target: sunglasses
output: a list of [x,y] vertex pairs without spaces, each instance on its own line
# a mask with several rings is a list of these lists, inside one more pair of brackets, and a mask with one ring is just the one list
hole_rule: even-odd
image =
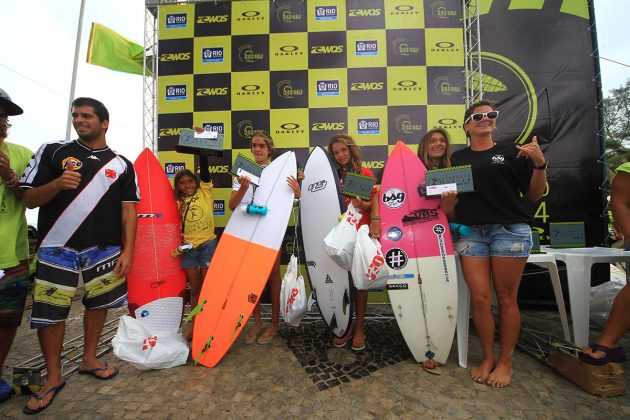
[[497,118],[499,113],[499,111],[490,111],[486,113],[478,113],[472,114],[465,120],[465,124],[469,122],[471,119],[476,122],[478,122],[485,118],[487,118],[493,120]]

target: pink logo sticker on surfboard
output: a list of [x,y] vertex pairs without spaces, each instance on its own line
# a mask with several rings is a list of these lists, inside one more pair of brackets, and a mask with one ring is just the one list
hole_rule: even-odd
[[440,198],[427,199],[425,188],[425,167],[415,153],[400,140],[394,147],[385,167],[380,190],[381,241],[383,253],[390,272],[387,288],[390,301],[399,326],[407,344],[415,359],[419,362],[432,358],[441,363],[445,363],[452,344],[456,320],[457,286],[455,260],[448,221],[441,207]]

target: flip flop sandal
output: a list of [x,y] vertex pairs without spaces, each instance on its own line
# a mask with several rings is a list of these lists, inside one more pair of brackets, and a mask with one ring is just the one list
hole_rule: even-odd
[[364,342],[357,346],[353,345],[351,347],[352,350],[357,352],[360,351],[364,350],[366,347],[365,340]]
[[618,363],[626,361],[626,356],[623,348],[620,346],[613,349],[606,346],[601,345],[597,343],[592,343],[587,346],[593,350],[593,352],[598,351],[605,353],[605,356],[601,358],[595,358],[590,355],[586,353],[580,352],[578,354],[579,359],[584,362],[588,364],[595,365],[602,365],[606,364],[610,362],[614,362]]
[[437,366],[436,367],[432,369],[424,366],[423,364],[422,367],[426,372],[427,372],[434,375],[440,375],[442,374],[442,370],[441,367]]
[[353,336],[353,334],[350,334],[343,337],[341,342],[336,342],[333,338],[333,346],[337,348],[341,348],[345,347],[350,340],[352,340]]
[[23,409],[23,413],[28,415],[32,415],[37,414],[43,411],[49,407],[53,402],[58,393],[63,389],[67,382],[63,382],[63,383],[59,385],[48,390],[44,395],[40,395],[36,393],[32,393],[31,396],[41,402],[48,394],[53,393],[52,397],[46,406],[41,407],[41,406],[36,409],[30,409],[27,405]]
[[108,376],[99,376],[96,372],[102,371],[106,371],[109,366],[109,362],[105,361],[105,366],[88,370],[80,370],[77,372],[81,375],[89,375],[97,379],[102,380],[108,380],[112,379],[117,376],[119,372],[119,368],[115,367],[114,371]]

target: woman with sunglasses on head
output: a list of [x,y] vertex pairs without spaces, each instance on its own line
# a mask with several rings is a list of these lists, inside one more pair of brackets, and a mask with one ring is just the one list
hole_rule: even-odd
[[[528,224],[532,218],[528,204],[541,198],[546,185],[546,161],[535,136],[530,143],[519,146],[507,141],[497,145],[493,137],[499,112],[491,102],[481,101],[472,105],[465,113],[463,127],[470,141],[470,147],[453,153],[453,165],[471,164],[475,191],[455,198],[455,194],[449,194],[443,201],[449,219],[471,227],[471,235],[462,236],[453,246],[460,256],[463,273],[471,293],[473,308],[473,319],[481,342],[484,358],[471,372],[471,377],[474,381],[496,387],[505,387],[510,384],[512,373],[512,356],[520,328],[520,314],[517,302],[517,294],[523,270],[532,246],[531,230]],[[493,348],[495,325],[491,309],[491,280],[495,291],[499,308],[499,324],[500,348],[496,360]]]
[[[351,172],[370,177],[374,177],[373,173],[367,168],[362,167],[361,153],[359,147],[351,136],[345,133],[341,133],[333,136],[328,145],[328,152],[334,159],[342,188],[347,174]],[[336,347],[342,348],[351,340],[351,349],[355,351],[361,351],[365,349],[364,319],[367,306],[368,296],[368,290],[357,290],[353,285],[355,300],[355,323],[354,328],[350,327],[345,336],[340,338],[335,337],[332,344]],[[359,223],[359,227],[365,224],[369,226],[370,235],[375,238],[380,237],[380,220],[378,202],[378,192],[375,186],[372,191],[370,200],[365,200],[344,196],[346,207],[351,203],[362,215]]]
[[451,167],[451,158],[449,134],[443,129],[439,128],[428,131],[421,139],[418,148],[418,156],[421,160],[427,169],[438,169]]
[[[257,336],[262,328],[262,319],[260,307],[260,300],[256,305],[254,311],[254,325],[245,338],[246,344],[256,343],[262,345],[271,344],[278,331],[279,325],[280,297],[281,282],[280,271],[280,255],[279,253],[268,279],[272,310],[272,317],[269,325],[260,337]],[[256,163],[264,167],[270,164],[275,147],[273,140],[266,131],[258,130],[253,133],[251,141],[251,151]],[[241,176],[234,179],[233,187],[228,205],[233,212],[241,203],[251,203],[255,193],[255,187],[247,176]],[[287,178],[287,183],[293,190],[297,200],[302,194],[298,180],[304,179],[304,174],[300,171],[297,178],[292,176]]]

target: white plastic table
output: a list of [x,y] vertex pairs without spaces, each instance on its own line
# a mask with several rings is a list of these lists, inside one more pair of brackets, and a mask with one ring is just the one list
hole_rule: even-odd
[[[459,366],[466,368],[467,363],[469,323],[470,294],[464,278],[458,258],[457,257],[458,289],[458,304],[457,327],[458,355]],[[549,254],[531,254],[527,262],[547,269],[549,272],[554,293],[557,303],[565,340],[570,342],[570,336],[567,316],[555,257]]]
[[592,265],[598,263],[630,262],[630,252],[614,248],[597,247],[583,248],[572,248],[558,249],[545,247],[540,249],[552,256],[559,261],[566,263],[569,298],[573,328],[574,343],[581,346],[587,345],[589,337],[589,328],[591,269]]

